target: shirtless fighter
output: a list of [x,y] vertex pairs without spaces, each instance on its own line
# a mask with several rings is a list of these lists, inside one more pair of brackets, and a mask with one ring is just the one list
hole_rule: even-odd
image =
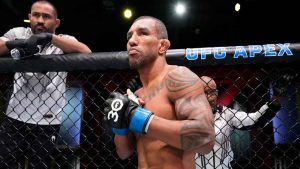
[[196,152],[205,154],[211,151],[214,145],[215,136],[214,131],[213,114],[204,92],[204,86],[199,77],[186,67],[172,65],[168,65],[165,58],[166,52],[170,46],[166,27],[159,19],[149,16],[143,16],[136,19],[130,28],[127,34],[127,48],[130,67],[138,71],[143,87],[134,93],[139,97],[139,102],[133,101],[133,94],[129,89],[126,95],[114,92],[109,97],[106,101],[108,106],[104,109],[105,117],[115,134],[114,140],[117,153],[121,159],[127,158],[136,151],[138,155],[138,169],[191,169],[195,168],[195,161],[194,157]]

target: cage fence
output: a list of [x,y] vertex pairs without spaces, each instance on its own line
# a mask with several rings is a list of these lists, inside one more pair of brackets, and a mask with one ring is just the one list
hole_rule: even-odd
[[[65,59],[57,61],[46,56],[41,59],[14,61],[9,58],[0,60],[0,65],[4,65],[0,71],[0,98],[1,122],[8,118],[8,106],[12,110],[21,109],[26,113],[29,105],[23,104],[25,97],[18,97],[14,91],[14,82],[15,72],[24,73],[30,73],[26,81],[36,81],[36,85],[28,86],[26,90],[38,90],[40,84],[46,84],[40,79],[53,78],[47,71],[54,72],[55,77],[59,76],[55,71],[68,71],[68,77],[60,76],[61,80],[66,82],[66,89],[62,96],[66,101],[61,108],[62,120],[57,137],[54,142],[54,150],[50,152],[45,152],[51,159],[51,168],[99,168],[128,169],[137,168],[137,155],[133,154],[129,159],[122,160],[117,156],[113,140],[113,134],[103,121],[103,112],[105,99],[114,91],[125,93],[130,80],[136,77],[137,73],[133,70],[129,69],[124,58],[124,53],[103,53],[98,55],[93,53],[90,60],[84,61],[74,57],[64,63]],[[183,50],[174,50],[168,53],[169,63],[188,67],[199,76],[210,76],[216,81],[218,88],[218,104],[234,110],[250,113],[259,110],[262,105],[269,101],[274,92],[271,85],[279,81],[284,90],[281,99],[281,108],[277,110],[271,110],[264,114],[252,125],[236,128],[230,135],[230,140],[232,151],[231,155],[233,160],[231,164],[233,168],[239,169],[254,168],[260,169],[275,168],[299,168],[300,155],[299,142],[300,129],[299,124],[300,115],[299,72],[298,61],[282,62],[282,58],[278,61],[266,64],[265,60],[261,61],[259,57],[257,62],[250,62],[246,64],[241,64],[244,60],[240,59],[239,63],[232,64],[231,60],[219,62],[215,61],[200,60],[200,55],[195,62],[191,60],[183,60],[181,54],[177,57],[176,53],[187,52]],[[24,138],[25,143],[21,144],[13,143],[19,153],[14,158],[18,160],[20,164],[26,166],[30,165],[32,157],[36,155],[34,151],[29,153],[28,146],[34,142],[35,137],[30,129],[24,129],[20,126],[9,126],[14,128],[17,134]],[[47,101],[53,97],[51,91],[45,99],[38,100],[50,109],[56,105],[59,100],[54,100],[54,104]],[[206,159],[207,167],[216,168],[221,167],[211,163],[212,159]],[[9,168],[11,164],[10,161],[6,161],[0,156],[1,164]],[[18,107],[12,107],[9,101],[13,98],[19,102]],[[98,58],[96,63],[88,66],[94,58]],[[211,158],[220,158],[214,160],[225,160],[220,157],[216,156]],[[35,113],[39,113],[39,107],[35,107]],[[33,102],[40,98],[29,98]],[[53,83],[49,81],[44,88]],[[32,68],[31,64],[40,64]],[[29,140],[25,134],[31,135]],[[38,97],[41,91],[36,91]],[[5,130],[2,124],[0,130]],[[299,57],[296,53],[294,58]],[[114,55],[121,56],[120,59]],[[57,65],[51,67],[52,63]],[[43,141],[38,144],[43,145]]]

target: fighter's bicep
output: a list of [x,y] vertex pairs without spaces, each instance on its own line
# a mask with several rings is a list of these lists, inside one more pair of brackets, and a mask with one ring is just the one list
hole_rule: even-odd
[[204,115],[206,111],[210,112],[211,110],[211,109],[204,93],[200,93],[194,94],[194,92],[190,92],[192,93],[187,93],[186,95],[182,97],[177,99],[175,102],[175,111],[177,115],[177,117],[184,119],[195,119],[202,118],[198,116],[200,116]]
[[187,68],[185,67],[178,67],[167,74],[165,81],[167,90],[168,90],[170,100],[174,102],[175,104],[175,110],[178,116],[184,116],[184,117],[188,116],[193,112],[197,111],[201,111],[203,109],[210,109],[209,104],[206,97],[204,93],[204,88],[199,77],[193,72]]

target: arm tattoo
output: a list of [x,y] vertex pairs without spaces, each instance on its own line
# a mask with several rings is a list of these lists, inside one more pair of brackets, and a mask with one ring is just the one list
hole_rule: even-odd
[[[210,135],[204,130],[207,130],[207,126],[203,125],[204,124],[210,124],[208,123],[199,123],[199,121],[189,121],[184,124],[181,132],[182,148],[185,150],[189,150],[197,148],[204,146],[205,138],[206,140],[208,135]],[[212,139],[211,137],[210,139]]]
[[[195,75],[190,73],[191,72],[187,71],[187,68],[177,68],[178,71],[173,71],[168,74],[166,78],[166,86],[169,91],[174,92],[178,92],[187,88],[194,85],[197,81],[199,79],[195,78]],[[181,70],[178,70],[179,69]]]
[[[181,98],[176,100],[176,105],[175,109],[178,114],[179,119],[186,119],[190,120],[185,122],[181,129],[181,140],[182,145],[181,145],[184,150],[189,150],[197,148],[204,146],[208,139],[210,140],[214,138],[209,138],[207,137],[211,134],[209,132],[209,128],[213,126],[212,122],[206,116],[208,110],[207,108],[209,103],[205,100],[206,95],[202,94],[201,94],[194,96],[190,96],[186,98]],[[201,107],[203,108],[198,108]]]
[[184,150],[188,150],[200,148],[215,139],[211,137],[211,128],[213,128],[213,122],[209,117],[207,113],[210,111],[210,107],[205,95],[204,92],[199,91],[195,91],[198,87],[202,87],[197,84],[199,80],[198,76],[191,72],[186,68],[184,68],[179,70],[173,71],[169,73],[166,79],[166,86],[169,91],[176,93],[174,100],[175,104],[175,110],[178,119],[184,120],[186,119],[181,129],[181,145]]
[[195,96],[190,96],[186,98],[182,97],[176,100],[175,109],[178,115],[176,116],[180,117],[182,116],[186,117],[194,111],[198,109],[199,107],[199,105],[203,105],[204,104],[208,105],[209,103],[204,100],[203,97],[205,98],[206,96],[204,94],[200,94]]

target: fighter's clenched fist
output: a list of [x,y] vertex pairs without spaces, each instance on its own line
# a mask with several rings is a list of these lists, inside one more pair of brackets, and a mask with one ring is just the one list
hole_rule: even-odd
[[105,118],[106,121],[111,128],[112,126],[112,130],[115,134],[122,135],[128,134],[130,130],[134,132],[141,133],[146,133],[147,131],[147,127],[149,124],[153,115],[154,114],[150,111],[145,109],[140,106],[135,102],[128,98],[128,96],[117,92],[113,92],[106,101],[107,107],[104,108]]

